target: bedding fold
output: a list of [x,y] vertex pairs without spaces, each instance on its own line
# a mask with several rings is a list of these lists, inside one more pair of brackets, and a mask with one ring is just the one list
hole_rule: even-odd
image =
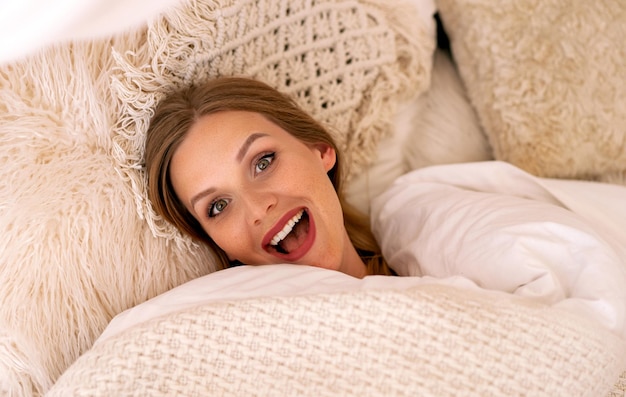
[[374,200],[372,207],[373,229],[392,268],[403,276],[429,276],[443,279],[453,276],[464,276],[483,289],[503,291],[522,296],[593,319],[618,335],[626,338],[626,238],[622,225],[626,225],[626,188],[598,183],[544,179],[535,177],[509,164],[498,161],[428,167],[406,174],[384,193]]

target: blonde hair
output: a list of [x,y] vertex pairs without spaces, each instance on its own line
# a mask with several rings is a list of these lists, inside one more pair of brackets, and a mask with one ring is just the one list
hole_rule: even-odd
[[247,111],[260,114],[301,141],[308,144],[324,143],[334,148],[337,154],[336,165],[327,173],[338,195],[343,211],[345,227],[352,242],[367,267],[368,274],[393,274],[382,257],[380,249],[371,231],[368,219],[348,204],[342,194],[341,161],[342,157],[333,139],[326,129],[298,106],[294,101],[266,84],[252,79],[236,77],[221,77],[209,81],[201,85],[194,85],[173,93],[165,98],[157,107],[148,128],[145,149],[145,161],[148,180],[148,195],[156,212],[192,238],[205,242],[216,252],[221,262],[217,265],[223,268],[228,267],[230,263],[226,255],[208,235],[200,224],[179,200],[173,188],[169,174],[169,168],[172,156],[195,122],[202,116],[228,110]]

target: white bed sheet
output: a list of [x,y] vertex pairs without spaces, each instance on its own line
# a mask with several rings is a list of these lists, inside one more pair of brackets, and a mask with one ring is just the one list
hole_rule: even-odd
[[427,276],[443,279],[452,276],[464,276],[486,290],[499,290],[526,297],[588,317],[604,325],[617,334],[626,338],[626,187],[600,183],[537,178],[507,163],[493,161],[428,167],[406,174],[372,203],[372,225],[390,266],[400,274],[407,276]]

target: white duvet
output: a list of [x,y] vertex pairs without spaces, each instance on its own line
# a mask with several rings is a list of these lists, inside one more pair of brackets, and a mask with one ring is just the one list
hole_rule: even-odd
[[282,265],[238,267],[217,272],[194,280],[120,314],[112,321],[99,339],[101,341],[144,321],[195,306],[222,300],[246,299],[267,296],[289,296],[384,288],[405,289],[427,284],[438,284],[483,291],[497,299],[519,295],[584,316],[605,326],[626,339],[626,231],[626,187],[586,182],[542,179],[534,177],[509,164],[498,162],[485,162],[429,167],[407,174],[399,179],[385,192],[373,201],[372,212],[373,229],[391,266],[403,277],[369,276],[361,280],[334,271],[304,266]]
[[409,173],[400,178],[385,192],[374,200],[372,208],[373,229],[392,268],[404,276],[432,276],[444,283],[452,276],[467,278],[481,288],[502,291],[531,298],[593,319],[626,338],[626,187],[597,183],[536,178],[507,163],[499,162],[484,162],[430,167]]

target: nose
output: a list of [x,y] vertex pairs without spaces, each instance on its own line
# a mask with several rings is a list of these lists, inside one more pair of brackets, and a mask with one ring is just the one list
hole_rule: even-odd
[[272,194],[268,192],[264,192],[254,191],[256,192],[251,192],[246,196],[245,201],[247,212],[248,223],[256,226],[261,224],[264,218],[276,204],[276,197]]

